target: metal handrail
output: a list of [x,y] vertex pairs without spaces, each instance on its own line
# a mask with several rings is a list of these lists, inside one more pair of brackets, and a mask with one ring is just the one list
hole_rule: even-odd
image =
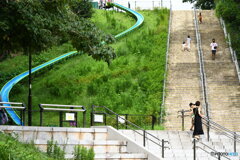
[[21,111],[20,118],[22,119],[20,123],[21,126],[22,124],[22,127],[25,123],[25,115],[26,107],[24,103],[18,102],[1,102],[0,100],[0,109],[3,108],[7,110],[8,109],[12,109],[21,110],[20,113]]
[[208,102],[207,91],[207,85],[205,72],[203,58],[203,53],[202,49],[201,36],[199,32],[199,26],[196,13],[196,8],[194,8],[194,20],[196,32],[197,45],[199,58],[200,71],[201,83],[202,88],[203,100],[205,105],[204,106],[206,115],[208,119],[210,118],[209,111],[210,106],[209,106]]
[[[63,125],[62,121],[63,122],[65,122],[61,119],[63,119],[63,113],[68,111],[69,112],[75,112],[74,117],[75,115],[76,121],[75,119],[76,123],[76,127],[77,125],[77,113],[79,112],[83,112],[83,127],[85,127],[86,117],[86,111],[87,111],[85,107],[81,105],[68,105],[52,104],[39,104],[40,112],[40,126],[44,125],[43,124],[43,112],[46,111],[50,111],[59,112],[60,120],[59,118],[60,123],[60,127],[64,126]],[[59,108],[56,108],[57,107]],[[77,108],[79,109],[76,109]]]
[[[198,143],[199,143],[213,151],[214,153],[218,153],[216,150],[210,147],[202,142],[198,141]],[[215,158],[219,159],[217,158],[220,158],[213,155],[204,149],[198,146],[197,147],[197,148],[201,149]],[[232,160],[224,155],[218,155],[221,156],[227,159]]]
[[[103,113],[109,115],[110,115],[111,118],[114,118],[111,116],[115,115],[114,119],[115,118],[117,117],[117,121],[118,123],[118,118],[122,119],[123,120],[128,123],[121,124],[124,125],[128,126],[130,125],[138,129],[130,129],[133,131],[137,133],[142,136],[143,136],[143,145],[145,148],[145,139],[149,140],[157,145],[162,148],[162,156],[164,159],[164,149],[166,148],[171,149],[168,147],[164,146],[164,143],[168,143],[170,142],[163,140],[165,139],[160,139],[147,131],[144,129],[120,116],[116,113],[108,108],[104,106],[94,106],[93,104],[92,108],[91,119],[92,117],[91,122],[93,122],[93,114]],[[106,110],[104,111],[108,111],[106,112],[96,112],[95,113],[94,108],[102,108]],[[141,130],[142,132],[141,134],[138,130]],[[112,113],[111,114],[107,113],[108,112]],[[118,126],[117,124],[117,128],[118,130]],[[150,137],[146,136],[149,135]],[[93,125],[93,123],[90,124]]]
[[171,0],[170,1],[170,11],[169,15],[168,30],[168,36],[167,47],[166,56],[165,65],[164,80],[163,89],[162,102],[160,110],[160,124],[162,124],[163,120],[163,109],[165,108],[165,104],[166,88],[166,79],[168,67],[168,57],[169,55],[170,41],[171,26],[172,22],[172,4]]

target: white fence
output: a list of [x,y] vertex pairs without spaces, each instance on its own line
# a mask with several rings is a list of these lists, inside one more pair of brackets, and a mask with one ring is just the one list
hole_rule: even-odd
[[148,0],[142,1],[132,0],[126,1],[128,0],[114,0],[114,2],[122,5],[126,7],[128,7],[134,10],[153,10],[155,8],[162,8],[162,7],[166,8],[170,8],[170,0],[156,0],[158,1],[152,0],[154,1]]

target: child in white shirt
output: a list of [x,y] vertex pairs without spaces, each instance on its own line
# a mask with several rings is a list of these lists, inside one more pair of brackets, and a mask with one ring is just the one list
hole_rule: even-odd
[[215,39],[212,39],[212,43],[210,44],[212,53],[212,60],[215,60],[215,57],[218,45],[215,41]]

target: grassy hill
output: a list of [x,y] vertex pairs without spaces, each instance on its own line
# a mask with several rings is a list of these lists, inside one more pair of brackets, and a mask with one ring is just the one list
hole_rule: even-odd
[[[118,113],[127,113],[150,114],[158,115],[160,108],[164,75],[165,58],[168,24],[168,16],[169,12],[165,9],[161,10],[157,10],[151,11],[139,11],[145,18],[144,26],[118,41],[112,45],[115,49],[117,54],[117,58],[112,63],[109,68],[105,62],[98,62],[86,55],[80,55],[69,59],[60,64],[54,65],[51,70],[47,69],[43,72],[36,75],[33,80],[33,105],[35,110],[38,110],[38,103],[73,104],[85,105],[89,110],[91,105],[99,105],[108,107]],[[134,24],[135,20],[125,13],[108,12],[101,10],[97,10],[92,19],[94,23],[106,32],[114,34],[119,33]],[[15,86],[10,94],[10,101],[18,101],[27,103],[28,88],[27,87],[27,79]],[[66,52],[66,48],[73,49],[67,43],[65,45],[58,47],[58,52],[51,50],[34,58],[40,57],[44,60]],[[45,118],[50,124],[57,123],[59,116],[53,113]],[[12,72],[20,67],[19,72],[28,67],[24,56],[24,60],[21,64],[13,67]],[[39,113],[34,113],[34,124],[39,126]],[[22,59],[19,57],[15,57],[7,64],[16,64],[15,59]],[[0,66],[6,66],[5,63],[1,63]],[[48,55],[46,59],[44,55]]]

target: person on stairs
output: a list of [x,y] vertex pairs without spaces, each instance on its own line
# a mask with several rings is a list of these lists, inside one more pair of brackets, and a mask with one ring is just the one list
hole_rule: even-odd
[[212,52],[212,60],[215,60],[216,53],[218,45],[215,41],[215,39],[212,39],[212,43],[210,45]]
[[194,114],[194,128],[193,137],[198,140],[199,140],[200,136],[200,135],[204,134],[202,127],[202,119],[204,115],[201,112],[201,110],[200,101],[196,101],[195,105],[193,107],[192,114]]
[[190,51],[186,42],[184,41],[183,40],[182,47],[182,51],[183,51],[187,50],[189,53]]
[[199,19],[199,23],[202,24],[202,16],[201,11],[198,16]]
[[189,51],[190,49],[191,39],[189,35],[188,35],[187,40],[187,44]]
[[191,126],[190,131],[193,131],[194,125],[194,119],[193,108],[194,104],[192,103],[189,104],[191,115],[190,113],[191,119]]

